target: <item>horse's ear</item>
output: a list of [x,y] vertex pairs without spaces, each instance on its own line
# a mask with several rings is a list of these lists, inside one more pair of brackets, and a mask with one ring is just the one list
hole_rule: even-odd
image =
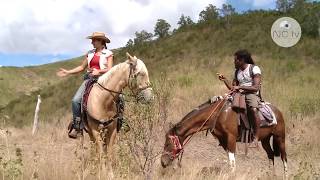
[[134,56],[135,57],[131,56],[128,52],[126,54],[128,58],[131,63],[136,64],[137,60],[138,59]]
[[167,132],[173,128],[174,126],[174,124],[170,122],[168,124],[166,123],[163,127],[165,131],[166,132]]
[[175,125],[171,122],[169,122],[169,129],[172,129],[174,126]]

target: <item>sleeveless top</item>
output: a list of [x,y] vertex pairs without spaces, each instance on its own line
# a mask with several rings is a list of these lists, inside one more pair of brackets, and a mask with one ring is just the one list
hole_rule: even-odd
[[[89,68],[94,68],[99,67],[99,69],[106,69],[107,67],[107,61],[108,57],[112,56],[113,55],[112,51],[111,51],[107,49],[103,49],[100,54],[100,56],[97,56],[95,52],[95,49],[91,49],[93,50],[88,51],[87,57],[88,65]],[[92,63],[90,62],[93,61]]]
[[[239,69],[237,70],[236,79],[239,83],[239,86],[252,86],[253,82],[253,76],[257,74],[261,74],[261,71],[259,67],[255,65],[249,64],[248,65],[244,70]],[[252,71],[251,73],[250,71],[250,67]],[[251,67],[252,65],[253,67],[253,68]]]

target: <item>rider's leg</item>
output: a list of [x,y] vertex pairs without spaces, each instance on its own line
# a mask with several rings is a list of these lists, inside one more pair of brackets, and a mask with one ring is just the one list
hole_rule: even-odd
[[260,125],[260,117],[259,117],[257,108],[253,108],[252,106],[251,110],[253,115],[254,125],[254,136],[258,141],[258,137]]
[[81,85],[74,96],[72,100],[72,111],[73,115],[72,124],[72,129],[69,133],[69,137],[74,138],[76,138],[78,134],[83,128],[83,126],[81,122],[81,103],[83,94],[85,90],[85,88],[86,82],[89,80],[85,80]]
[[252,118],[254,126],[254,136],[256,142],[258,139],[259,130],[260,126],[260,118],[258,114],[258,109],[260,98],[255,94],[246,94],[246,102],[249,108],[250,114]]

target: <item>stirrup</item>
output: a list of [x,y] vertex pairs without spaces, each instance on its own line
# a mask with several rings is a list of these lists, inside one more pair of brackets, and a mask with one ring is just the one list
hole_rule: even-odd
[[129,132],[131,128],[130,127],[128,124],[129,123],[124,122],[126,123],[123,123],[122,127],[121,125],[121,129],[125,132]]

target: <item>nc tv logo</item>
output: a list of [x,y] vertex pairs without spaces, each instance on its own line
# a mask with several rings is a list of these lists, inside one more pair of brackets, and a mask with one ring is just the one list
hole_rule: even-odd
[[299,24],[295,19],[288,17],[284,17],[277,19],[273,24],[271,30],[271,36],[274,42],[278,45],[282,47],[291,47],[298,43],[301,37],[301,28]]

